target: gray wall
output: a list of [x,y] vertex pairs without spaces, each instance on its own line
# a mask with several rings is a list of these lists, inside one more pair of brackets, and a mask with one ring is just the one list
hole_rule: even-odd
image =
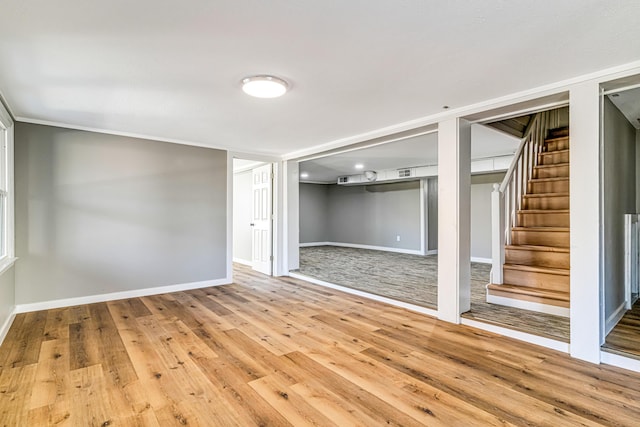
[[[420,190],[418,181],[358,186],[347,186],[329,185],[328,237],[327,241],[415,250],[420,250]],[[400,242],[396,241],[396,235],[400,235]]]
[[252,169],[244,172],[234,174],[233,191],[233,258],[240,259],[246,261],[252,261],[252,234],[250,225],[252,217]]
[[471,200],[471,257],[491,259],[492,255],[491,250],[491,195],[494,183],[501,183],[504,178],[505,173],[494,173],[490,174],[476,175],[471,177],[471,190],[470,194]]
[[327,241],[328,237],[328,219],[329,185],[301,183],[299,189],[299,212],[300,234],[300,243],[320,242]]
[[224,151],[17,122],[15,132],[16,241],[16,302],[21,304],[217,279],[226,277],[226,155]]
[[15,305],[15,265],[0,275],[0,330],[13,312]]
[[605,96],[604,113],[604,138],[602,155],[604,168],[603,185],[603,199],[604,256],[605,306],[605,319],[609,318],[624,301],[625,296],[624,287],[624,214],[636,212],[636,130],[629,123],[620,111]]

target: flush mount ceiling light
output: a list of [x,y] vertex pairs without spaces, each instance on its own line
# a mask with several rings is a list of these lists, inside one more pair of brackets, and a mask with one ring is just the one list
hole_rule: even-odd
[[300,175],[301,178],[305,179],[309,177],[309,174],[305,172],[302,172]]
[[288,88],[287,82],[274,76],[266,75],[259,75],[244,78],[242,81],[242,88],[245,93],[252,96],[260,98],[273,98],[281,96],[285,94]]
[[357,163],[356,165],[355,163],[355,169],[363,169],[364,167],[365,166],[361,163]]

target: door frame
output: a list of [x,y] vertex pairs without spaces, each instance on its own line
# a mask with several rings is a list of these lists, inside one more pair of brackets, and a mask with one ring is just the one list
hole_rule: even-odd
[[272,231],[272,276],[282,275],[281,271],[278,267],[280,264],[282,233],[280,223],[281,214],[280,203],[281,194],[279,190],[282,175],[280,169],[280,159],[272,156],[264,156],[239,152],[227,151],[227,222],[226,245],[227,249],[226,260],[226,280],[229,284],[233,282],[233,184],[234,178],[233,161],[234,159],[252,160],[258,162],[271,163],[273,172],[272,191],[273,220]]

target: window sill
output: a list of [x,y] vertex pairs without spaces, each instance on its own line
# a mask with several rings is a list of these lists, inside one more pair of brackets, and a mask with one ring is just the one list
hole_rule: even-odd
[[0,261],[0,275],[4,274],[4,272],[11,268],[18,259],[14,257],[10,258],[8,257],[1,260]]

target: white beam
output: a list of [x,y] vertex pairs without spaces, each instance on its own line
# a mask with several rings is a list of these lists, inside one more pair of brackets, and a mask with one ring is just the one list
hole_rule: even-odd
[[438,136],[438,163],[439,167],[438,186],[438,311],[440,319],[455,323],[460,323],[460,314],[470,309],[470,169],[471,127],[469,122],[458,118],[454,118],[439,123]]
[[601,299],[600,228],[600,163],[599,159],[600,147],[600,103],[599,84],[595,80],[576,85],[570,89],[570,220],[571,227],[570,240],[571,259],[570,264],[570,321],[570,350],[571,356],[594,363],[600,363],[600,347],[603,336],[601,318]]

